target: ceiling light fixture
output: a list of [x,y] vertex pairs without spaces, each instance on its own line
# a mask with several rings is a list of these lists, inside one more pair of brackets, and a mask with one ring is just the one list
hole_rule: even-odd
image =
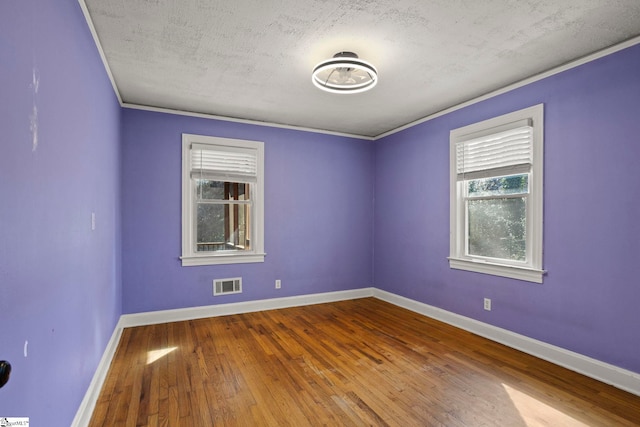
[[315,86],[323,90],[334,93],[360,93],[371,89],[377,84],[378,78],[376,67],[358,58],[357,54],[350,52],[340,52],[335,54],[333,58],[320,62],[313,70],[312,77],[312,81]]

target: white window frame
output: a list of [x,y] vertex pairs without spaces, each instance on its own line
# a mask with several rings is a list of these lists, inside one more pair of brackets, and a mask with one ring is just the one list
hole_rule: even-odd
[[[182,134],[182,254],[180,258],[183,266],[190,266],[264,262],[264,199],[264,143],[259,141],[241,140],[190,134]],[[239,151],[254,150],[256,155],[256,182],[252,187],[253,210],[251,217],[251,250],[241,251],[197,252],[195,242],[195,199],[196,195],[195,186],[191,177],[192,164],[191,148],[193,144],[208,145],[213,149],[218,148],[225,151]]]
[[[542,268],[543,256],[543,138],[544,133],[543,122],[544,112],[543,103],[527,108],[450,131],[450,251],[449,262],[450,268],[470,271],[533,282],[542,283],[545,272]],[[529,194],[527,198],[526,223],[526,261],[522,262],[487,258],[468,254],[466,239],[467,218],[464,194],[465,181],[457,178],[457,143],[494,134],[515,126],[516,122],[529,121],[533,129],[533,140],[529,181]]]

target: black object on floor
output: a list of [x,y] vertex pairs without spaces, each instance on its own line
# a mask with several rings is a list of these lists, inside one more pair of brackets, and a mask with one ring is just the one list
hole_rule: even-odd
[[10,376],[11,370],[11,366],[9,362],[2,360],[4,361],[0,361],[0,388],[4,386],[8,381]]

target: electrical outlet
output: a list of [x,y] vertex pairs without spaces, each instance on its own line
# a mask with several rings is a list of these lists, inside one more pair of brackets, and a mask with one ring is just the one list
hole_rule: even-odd
[[275,287],[276,289],[280,289],[281,287],[281,280],[277,279],[276,281],[275,279]]
[[487,298],[484,298],[484,310],[491,311],[491,299]]

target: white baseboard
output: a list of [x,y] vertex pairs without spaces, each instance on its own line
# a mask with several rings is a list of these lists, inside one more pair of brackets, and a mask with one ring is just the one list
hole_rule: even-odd
[[103,354],[86,393],[74,418],[71,427],[83,427],[88,425],[92,415],[105,379],[114,356],[122,334],[122,328],[119,322],[115,328]]
[[253,301],[122,315],[114,331],[73,422],[71,427],[84,427],[88,425],[121,336],[123,328],[170,322],[253,312],[370,297],[376,298],[440,321],[519,350],[640,396],[640,374],[617,367],[577,353],[490,325],[413,300],[375,288],[362,288],[359,289]]
[[595,379],[631,393],[640,396],[640,374],[614,366],[586,356],[491,325],[432,306],[378,289],[374,289],[374,297],[451,325],[505,345]]
[[122,327],[130,327],[189,320],[203,318],[237,314],[301,306],[369,297],[373,296],[374,288],[362,288],[359,289],[279,298],[233,303],[168,310],[122,315],[119,322]]

